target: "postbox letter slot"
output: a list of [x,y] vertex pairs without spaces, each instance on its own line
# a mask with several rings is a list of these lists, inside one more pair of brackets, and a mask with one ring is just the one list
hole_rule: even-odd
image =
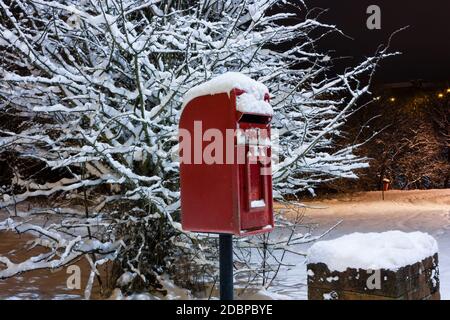
[[270,116],[255,114],[247,113],[243,113],[240,118],[239,121],[241,123],[245,122],[246,123],[262,124],[266,124],[270,122],[271,118]]

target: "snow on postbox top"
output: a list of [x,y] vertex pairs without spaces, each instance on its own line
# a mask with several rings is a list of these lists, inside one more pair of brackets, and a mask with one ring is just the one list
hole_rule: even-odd
[[271,162],[270,123],[273,111],[269,103],[269,93],[266,86],[239,73],[226,73],[189,90],[185,96],[184,107],[180,116],[179,129],[180,182],[181,221],[182,227],[185,231],[232,234],[240,236],[270,232],[273,227],[273,208]]
[[395,271],[402,267],[408,266],[421,261],[437,253],[438,249],[436,240],[428,234],[420,232],[415,232],[407,233],[399,231],[389,231],[380,233],[353,233],[333,240],[316,242],[309,250],[308,255],[308,263],[324,263],[332,271],[344,272],[348,268],[369,270],[377,270],[382,269]]
[[269,99],[269,91],[267,87],[260,82],[256,81],[245,75],[237,72],[227,72],[197,86],[192,88],[184,95],[183,108],[192,100],[198,97],[208,95],[212,95],[221,93],[225,93],[229,94],[231,90],[236,89],[240,90],[240,94],[236,98],[236,110],[245,113],[251,113],[272,116],[274,111],[268,101]]

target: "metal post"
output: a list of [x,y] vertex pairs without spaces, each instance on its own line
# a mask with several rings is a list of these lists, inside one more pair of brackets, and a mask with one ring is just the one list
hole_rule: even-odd
[[220,300],[233,300],[233,255],[232,234],[219,234],[219,246],[220,278]]

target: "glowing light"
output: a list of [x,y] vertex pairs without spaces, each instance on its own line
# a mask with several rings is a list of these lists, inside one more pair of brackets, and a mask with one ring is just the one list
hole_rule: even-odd
[[445,91],[448,93],[450,93],[450,88],[449,88]]
[[438,96],[438,98],[443,98],[444,96],[444,94],[443,93],[439,93]]
[[394,97],[392,97],[388,100],[391,102],[395,102],[396,100],[396,98]]
[[375,97],[374,98],[375,101],[378,101],[382,98],[379,96]]

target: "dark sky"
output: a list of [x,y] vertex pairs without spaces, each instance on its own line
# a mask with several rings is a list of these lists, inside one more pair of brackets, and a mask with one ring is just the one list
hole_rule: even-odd
[[[307,0],[308,9],[317,7],[330,9],[320,17],[320,21],[336,25],[355,40],[351,40],[336,34],[329,37],[322,43],[324,49],[334,48],[339,55],[350,56],[354,57],[344,62],[348,65],[353,64],[374,52],[379,44],[387,42],[391,33],[400,28],[409,25],[410,27],[395,36],[391,46],[392,50],[404,52],[401,56],[391,58],[382,64],[376,79],[378,83],[396,82],[421,79],[425,81],[450,81],[450,0],[428,0],[424,1],[400,0]],[[366,26],[366,21],[369,16],[366,12],[368,6],[373,4],[380,6],[381,10],[381,30],[369,30]]]

